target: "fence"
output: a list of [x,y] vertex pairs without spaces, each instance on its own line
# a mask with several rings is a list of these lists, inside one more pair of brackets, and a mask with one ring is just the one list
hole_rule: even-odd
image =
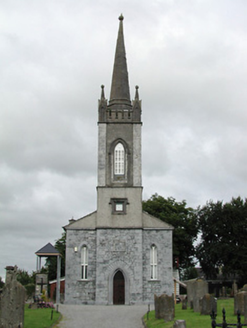
[[241,318],[239,310],[237,313],[237,323],[227,323],[226,320],[226,312],[224,308],[222,311],[223,316],[223,320],[222,323],[218,324],[216,322],[216,318],[217,314],[213,311],[212,312],[210,316],[211,316],[212,322],[212,328],[218,327],[227,328],[234,327],[241,328],[247,326],[247,324],[242,324],[241,322]]

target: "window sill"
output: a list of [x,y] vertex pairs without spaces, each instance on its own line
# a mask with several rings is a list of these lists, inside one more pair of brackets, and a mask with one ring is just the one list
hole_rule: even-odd
[[149,279],[148,282],[160,282],[162,280],[158,279]]
[[88,282],[93,280],[91,279],[79,279],[76,281],[81,282]]

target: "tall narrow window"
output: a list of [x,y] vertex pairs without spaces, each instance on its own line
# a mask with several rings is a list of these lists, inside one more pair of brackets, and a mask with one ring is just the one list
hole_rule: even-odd
[[154,245],[152,245],[150,251],[150,264],[151,276],[151,280],[157,280],[157,247]]
[[81,279],[86,280],[88,277],[88,250],[86,246],[83,246],[81,252]]
[[124,161],[125,153],[124,148],[122,144],[123,143],[118,143],[115,148],[114,153],[114,174],[119,175],[124,175]]

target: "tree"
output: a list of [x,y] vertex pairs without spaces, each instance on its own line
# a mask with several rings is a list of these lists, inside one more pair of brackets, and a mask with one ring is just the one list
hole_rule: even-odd
[[174,198],[170,197],[166,199],[156,193],[148,200],[143,202],[143,210],[167,223],[172,225],[174,227],[173,236],[173,253],[174,267],[177,261],[179,264],[180,268],[185,268],[193,266],[193,259],[195,255],[195,248],[193,244],[197,237],[198,230],[196,218],[194,214],[195,211],[190,207],[188,207],[185,201],[180,202],[176,202]]
[[25,286],[31,283],[35,283],[35,277],[34,273],[30,274],[29,275],[28,271],[22,269],[18,269],[17,272],[17,277],[16,275],[17,281],[18,281],[24,286]]
[[[55,245],[54,247],[58,250],[61,255],[61,276],[64,276],[65,274],[65,261],[66,241],[66,233],[64,232],[63,231],[62,236],[60,239],[56,240]],[[48,270],[48,280],[55,280],[57,277],[57,257],[48,257],[46,261],[46,266]]]
[[247,229],[247,201],[239,198],[232,198],[231,202],[224,204],[221,200],[215,203],[211,201],[201,208],[198,208],[197,215],[201,237],[200,243],[198,245],[196,251],[197,257],[199,260],[203,271],[207,277],[214,278],[219,273],[219,269],[225,275],[232,274],[237,275],[240,277],[246,273],[247,267],[247,241],[246,237]]

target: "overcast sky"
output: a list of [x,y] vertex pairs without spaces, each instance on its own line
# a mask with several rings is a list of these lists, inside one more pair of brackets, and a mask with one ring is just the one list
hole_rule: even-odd
[[96,210],[97,160],[97,105],[103,83],[108,100],[120,14],[124,15],[124,30],[131,95],[133,100],[135,85],[138,85],[143,107],[143,198],[147,199],[156,192],[165,197],[173,196],[177,201],[186,200],[188,205],[194,207],[205,204],[209,199],[228,201],[237,196],[246,197],[247,177],[247,109],[247,0],[84,0],[9,0],[0,2],[0,236],[0,276],[5,277],[5,266],[15,265],[30,272],[36,269],[36,259],[35,252],[48,243],[60,238],[66,224],[71,217],[78,218]]

